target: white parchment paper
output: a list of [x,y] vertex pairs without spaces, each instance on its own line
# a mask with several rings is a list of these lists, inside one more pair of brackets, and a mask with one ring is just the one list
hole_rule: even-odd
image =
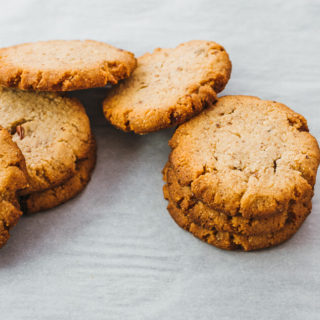
[[[107,124],[102,115],[101,104],[106,88],[76,94],[82,99],[90,116],[98,144],[98,163],[90,184],[77,198],[53,210],[20,219],[9,242],[0,252],[0,319],[12,320],[61,319],[297,319],[320,319],[320,183],[316,186],[312,213],[300,230],[290,241],[273,249],[250,253],[222,251],[199,241],[176,226],[166,210],[166,204],[162,194],[162,170],[169,152],[167,142],[174,129],[143,136],[122,133]],[[319,51],[320,47],[320,2],[316,0],[267,1],[231,0],[219,1],[173,0],[151,1],[61,1],[0,1],[0,47],[23,42],[52,39],[97,39],[132,51],[138,56],[157,47],[171,47],[191,39],[207,39],[217,41],[226,47],[233,63],[232,78],[223,94],[247,94],[283,102],[307,118],[312,133],[320,140],[320,107],[319,103],[320,79]]]

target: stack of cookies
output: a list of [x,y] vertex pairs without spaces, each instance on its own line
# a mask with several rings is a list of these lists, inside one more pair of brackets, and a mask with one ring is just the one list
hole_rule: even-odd
[[191,41],[180,45],[174,49],[156,49],[152,54],[148,53],[138,59],[138,66],[131,77],[109,91],[103,105],[106,118],[114,125],[123,130],[143,134],[180,124],[169,143],[173,150],[163,171],[165,183],[164,194],[169,203],[168,210],[177,224],[205,242],[224,249],[241,249],[247,251],[277,245],[292,236],[299,228],[311,210],[311,203],[317,170],[320,160],[320,154],[317,142],[309,133],[306,120],[301,116],[282,104],[271,101],[263,101],[255,97],[243,96],[228,96],[218,99],[216,95],[227,85],[231,71],[231,63],[225,49],[214,42],[202,41]]
[[168,210],[176,223],[202,240],[223,249],[242,249],[246,251],[264,248],[278,244],[288,239],[297,231],[311,210],[311,202],[320,155],[317,141],[309,134],[306,120],[284,105],[271,101],[264,101],[255,97],[241,96],[224,96],[201,114],[178,128],[169,143],[172,150],[164,170],[164,196],[169,201]]
[[70,199],[80,192],[87,185],[96,162],[96,145],[85,109],[77,99],[66,97],[62,92],[104,86],[109,83],[114,84],[130,75],[137,64],[133,54],[100,42],[92,41],[49,41],[19,45],[8,48],[0,49],[0,129],[2,173],[1,188],[0,247],[8,240],[10,228],[15,225],[22,212],[33,213],[52,208]]
[[254,250],[276,245],[290,238],[299,228],[310,212],[316,175],[320,160],[320,151],[316,140],[309,134],[306,119],[282,104],[248,96],[233,96],[217,97],[227,84],[231,73],[231,62],[225,49],[215,42],[198,40],[184,43],[172,49],[157,49],[136,59],[132,53],[95,41],[51,41],[20,45],[0,50],[0,223],[0,247],[7,241],[10,229],[17,221],[22,212],[33,213],[54,207],[77,195],[88,184],[96,159],[96,147],[89,120],[84,108],[78,100],[66,96],[63,92],[112,85],[103,103],[104,116],[114,126],[124,131],[144,134],[179,125],[169,143],[172,150],[163,172],[165,181],[164,194],[169,203],[168,210],[177,224],[205,242],[224,249]]

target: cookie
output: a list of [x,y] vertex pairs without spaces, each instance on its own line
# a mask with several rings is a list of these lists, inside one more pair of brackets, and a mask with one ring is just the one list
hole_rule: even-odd
[[250,235],[248,236],[227,232],[218,231],[216,228],[206,229],[196,224],[187,216],[183,214],[182,210],[176,207],[173,203],[169,202],[168,211],[176,223],[182,228],[188,231],[201,240],[207,243],[222,249],[231,250],[240,249],[246,251],[256,250],[266,248],[280,244],[292,237],[301,226],[308,214],[305,215],[300,213],[299,215],[292,214],[290,219],[283,228],[276,232],[262,235]]
[[118,86],[111,89],[103,103],[105,117],[115,126],[124,131],[132,131],[136,133],[143,134],[180,124],[197,114],[216,100],[216,93],[222,91],[230,78],[231,64],[228,55],[222,46],[214,42],[208,41],[188,41],[173,49],[156,49],[152,54],[148,53],[138,59],[138,65],[131,77],[125,80]]
[[41,192],[36,192],[26,196],[22,198],[22,208],[25,213],[34,213],[50,209],[64,203],[74,197],[84,189],[90,180],[91,174],[94,168],[96,160],[96,144],[93,137],[92,140],[89,154],[88,154],[87,158],[81,159],[76,163],[76,172],[74,176],[70,178],[65,182],[58,186]]
[[246,251],[265,248],[279,244],[290,238],[299,228],[311,210],[312,204],[313,189],[320,160],[320,151],[316,140],[308,132],[308,127],[305,119],[284,105],[271,101],[264,101],[254,97],[238,96],[227,96],[219,99],[216,103],[201,114],[178,128],[169,143],[172,149],[168,162],[164,169],[164,179],[167,183],[164,187],[165,198],[169,201],[168,210],[178,225],[187,230],[205,242],[224,249],[242,249]]
[[28,186],[27,175],[27,171],[24,158],[17,145],[13,142],[10,134],[4,128],[0,127],[0,248],[6,243],[9,238],[9,232],[11,228],[15,226],[22,213],[21,213],[17,196],[17,192],[27,187]]
[[219,99],[217,103],[178,128],[169,143],[172,149],[170,156],[170,164],[176,175],[180,185],[189,187],[195,198],[210,208],[231,216],[241,216],[245,218],[260,218],[288,212],[291,205],[297,201],[310,211],[317,170],[320,159],[320,154],[318,144],[314,137],[309,133],[306,120],[301,116],[282,104],[272,101],[263,101],[256,97],[240,96],[227,96]]
[[31,92],[5,88],[0,88],[0,124],[8,130],[12,135],[13,139],[21,150],[26,160],[27,169],[30,177],[29,182],[29,187],[22,191],[23,195],[50,189],[64,182],[75,174],[77,162],[80,159],[86,158],[90,148],[91,131],[89,120],[83,107],[78,100],[62,97],[54,93]]
[[234,216],[230,216],[206,206],[203,202],[195,198],[189,186],[182,186],[179,184],[175,174],[168,163],[164,171],[164,179],[166,183],[165,190],[165,197],[169,200],[195,223],[201,227],[208,229],[214,228],[220,231],[224,231],[246,235],[255,235],[266,234],[278,231],[284,227],[286,223],[290,218],[290,214],[288,212],[284,212],[259,219],[245,218],[239,215]]
[[136,66],[136,60],[132,53],[114,47],[105,43],[96,41],[88,40],[84,41],[76,40],[69,41],[63,40],[55,40],[32,43],[27,43],[0,49],[0,85],[8,87],[12,87],[26,90],[49,91],[67,91],[99,87],[103,87],[108,83],[115,84],[120,80],[128,77],[132,72]]

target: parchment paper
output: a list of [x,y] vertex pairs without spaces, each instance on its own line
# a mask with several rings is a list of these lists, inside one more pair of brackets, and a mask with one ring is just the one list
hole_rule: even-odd
[[[290,241],[273,249],[249,253],[223,251],[203,243],[178,227],[168,215],[162,193],[162,170],[169,152],[167,142],[173,132],[173,128],[144,136],[123,133],[108,125],[103,117],[100,104],[107,89],[97,89],[77,94],[84,103],[89,114],[98,143],[98,163],[90,184],[77,198],[53,210],[20,219],[8,243],[0,252],[0,319],[12,320],[23,319],[208,319],[320,319],[320,183],[316,185],[312,213],[300,230]],[[153,1],[49,1],[34,0],[30,1],[0,1],[0,46],[6,46],[23,42],[52,39],[97,39],[132,51],[138,56],[157,47],[173,47],[182,42],[192,39],[207,39],[217,41],[226,47],[233,63],[232,78],[223,94],[247,94],[283,102],[307,118],[312,134],[320,139],[320,108],[319,104],[320,74],[319,58],[320,42],[320,2],[316,0],[222,1],[175,1],[171,0]]]

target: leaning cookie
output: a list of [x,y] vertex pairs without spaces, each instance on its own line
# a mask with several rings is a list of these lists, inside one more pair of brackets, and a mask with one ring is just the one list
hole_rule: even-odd
[[40,192],[36,192],[28,195],[21,198],[21,204],[22,210],[26,213],[35,213],[41,211],[47,210],[55,207],[69,200],[74,197],[82,191],[86,186],[91,178],[91,174],[95,166],[96,160],[96,144],[94,138],[92,138],[90,150],[86,158],[79,160],[76,165],[76,171],[75,175],[60,185],[50,189]]
[[41,191],[52,188],[62,183],[75,174],[77,161],[86,157],[90,149],[91,130],[89,120],[83,107],[78,100],[62,97],[54,93],[44,93],[28,92],[15,89],[0,88],[0,124],[8,130],[21,150],[26,160],[27,169],[30,177],[29,184],[31,185],[23,191],[23,195]]
[[189,41],[173,49],[157,49],[151,54],[147,53],[138,59],[138,65],[131,77],[125,80],[118,86],[111,89],[103,103],[104,114],[113,125],[125,131],[133,131],[140,134],[147,133],[179,124],[197,114],[216,100],[216,93],[222,91],[230,78],[231,64],[228,55],[222,46],[214,42],[208,41]]
[[0,126],[0,248],[6,243],[9,238],[9,230],[16,225],[22,213],[20,210],[17,194],[17,192],[27,187],[28,186],[27,177],[27,172],[24,158],[17,145],[13,142],[10,134]]
[[102,87],[109,83],[114,84],[130,75],[136,66],[136,60],[133,54],[105,43],[91,40],[79,41],[81,40],[54,40],[31,43],[27,43],[0,49],[0,85],[8,87],[12,87],[26,90],[49,91],[68,91],[98,87]]

